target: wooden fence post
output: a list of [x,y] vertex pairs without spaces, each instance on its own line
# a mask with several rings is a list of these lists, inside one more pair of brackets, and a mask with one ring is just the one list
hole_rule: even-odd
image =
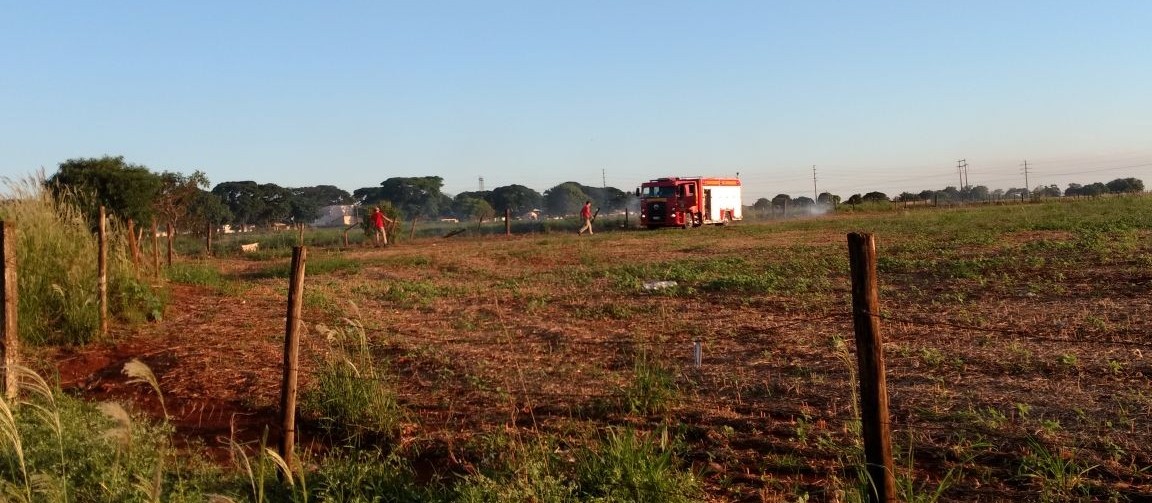
[[504,219],[505,221],[505,226],[506,236],[511,236],[511,226],[510,209],[506,207]]
[[159,247],[158,232],[158,225],[156,219],[152,218],[152,241],[153,263],[153,272],[155,277],[159,277],[160,273]]
[[138,268],[140,267],[140,256],[135,232],[135,223],[133,219],[128,219],[127,222],[128,245],[130,250],[133,265]]
[[279,447],[279,453],[288,466],[292,467],[294,450],[298,362],[299,358],[299,337],[301,321],[306,255],[306,247],[297,245],[293,250],[290,279],[286,324],[281,401],[282,436]]
[[854,328],[859,371],[862,430],[870,491],[869,502],[896,502],[896,494],[891,445],[887,390],[882,346],[883,342],[879,327],[878,289],[875,240],[871,234],[859,233],[849,233],[848,242],[852,287],[852,301]]
[[412,240],[414,239],[414,235],[416,224],[416,222],[418,218],[418,216],[413,216],[412,223],[411,221],[410,228],[410,235],[409,239]]
[[4,363],[3,376],[3,386],[6,399],[13,400],[18,397],[19,385],[16,369],[19,362],[18,312],[18,286],[16,246],[17,240],[15,225],[9,222],[0,221],[0,252],[3,256],[0,262],[0,292],[3,296],[2,321],[0,328],[3,332],[0,342],[0,352]]
[[98,234],[98,296],[100,316],[100,333],[101,337],[106,337],[108,332],[108,287],[107,264],[107,239],[106,224],[107,220],[104,206],[100,206],[99,211]]
[[167,267],[171,268],[173,263],[174,247],[174,228],[172,222],[166,222],[167,244]]
[[213,247],[213,233],[214,225],[210,222],[206,224],[206,254],[211,257],[213,254],[212,245]]

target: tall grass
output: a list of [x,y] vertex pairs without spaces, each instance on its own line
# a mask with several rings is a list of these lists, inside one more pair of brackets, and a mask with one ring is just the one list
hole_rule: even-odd
[[306,390],[301,399],[301,416],[314,418],[326,432],[357,445],[363,439],[388,439],[398,434],[404,415],[383,365],[375,359],[362,324],[352,319],[344,319],[344,326],[335,328],[317,325],[317,332],[329,342],[329,348],[326,359],[320,364],[313,378],[315,385]]
[[[97,239],[82,210],[73,204],[67,194],[58,199],[43,188],[42,174],[40,179],[30,178],[20,181],[4,180],[8,193],[0,208],[0,220],[15,224],[17,239],[16,247],[19,290],[18,321],[21,339],[34,344],[81,344],[92,340],[98,333],[100,319],[97,286]],[[163,308],[162,299],[138,277],[128,256],[125,235],[112,217],[109,227],[109,286],[110,314],[131,320],[144,318]]]

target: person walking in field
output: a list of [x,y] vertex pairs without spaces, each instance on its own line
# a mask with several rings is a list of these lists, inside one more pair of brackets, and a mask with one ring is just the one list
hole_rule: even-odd
[[583,219],[584,223],[578,234],[582,235],[586,229],[591,236],[593,234],[592,223],[592,218],[591,201],[586,201],[581,210],[581,218]]
[[375,246],[388,245],[388,242],[386,230],[386,224],[390,223],[393,221],[384,215],[379,206],[376,206],[371,216],[371,220],[373,228],[373,235]]

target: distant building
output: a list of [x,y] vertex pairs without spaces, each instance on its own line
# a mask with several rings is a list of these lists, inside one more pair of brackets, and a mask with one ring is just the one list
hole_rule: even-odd
[[332,205],[320,208],[320,217],[310,224],[315,227],[322,227],[349,226],[356,222],[356,206],[352,205]]

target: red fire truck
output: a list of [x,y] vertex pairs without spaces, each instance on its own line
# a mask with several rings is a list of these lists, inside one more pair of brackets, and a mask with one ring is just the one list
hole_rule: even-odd
[[721,225],[742,219],[741,185],[740,178],[674,177],[656,179],[645,182],[636,190],[636,195],[640,200],[640,213],[641,225],[652,229],[660,227],[677,227],[688,228],[705,224],[716,224]]

